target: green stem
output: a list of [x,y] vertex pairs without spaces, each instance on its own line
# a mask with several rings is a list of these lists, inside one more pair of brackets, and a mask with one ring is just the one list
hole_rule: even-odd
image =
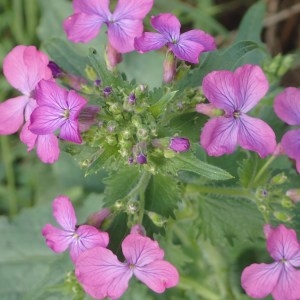
[[13,0],[13,24],[12,29],[14,36],[16,40],[19,44],[23,44],[26,43],[26,34],[24,34],[24,22],[23,11],[22,0]]
[[252,200],[253,200],[253,197],[251,193],[247,190],[243,188],[222,187],[201,186],[194,184],[187,184],[186,186],[185,193],[186,195],[190,194],[201,193],[206,193],[218,195],[226,195],[234,197],[239,197],[246,198]]
[[276,156],[272,155],[266,162],[259,171],[254,178],[253,183],[254,186],[256,182],[257,184],[257,182],[262,176],[266,170],[271,164],[274,160],[275,160]]
[[219,300],[220,298],[219,296],[208,289],[199,282],[189,277],[186,277],[181,275],[180,277],[180,281],[178,285],[178,287],[184,290],[191,291],[189,290],[193,290],[196,294],[205,299],[215,300]]
[[26,17],[26,21],[27,37],[28,41],[32,41],[33,40],[36,33],[37,21],[38,9],[38,5],[36,0],[26,0],[25,3],[25,8],[24,6]]
[[6,178],[8,186],[9,192],[9,214],[10,218],[17,214],[18,210],[17,200],[16,185],[15,176],[12,162],[12,158],[11,151],[8,138],[7,136],[1,136],[0,139],[1,143],[2,155],[4,165],[6,173]]

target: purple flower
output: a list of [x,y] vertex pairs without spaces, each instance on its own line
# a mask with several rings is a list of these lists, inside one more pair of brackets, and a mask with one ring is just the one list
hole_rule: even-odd
[[259,66],[251,65],[245,65],[240,67],[234,72],[222,70],[223,71],[214,71],[205,76],[202,86],[204,94],[214,106],[224,111],[224,115],[212,118],[204,126],[200,139],[202,147],[207,151],[208,155],[215,156],[232,153],[238,144],[245,149],[254,151],[258,153],[260,157],[264,157],[274,152],[276,145],[276,140],[275,135],[271,127],[262,120],[248,116],[246,113],[256,105],[266,93],[268,89],[268,82],[263,72]]
[[179,137],[175,137],[170,140],[169,148],[175,151],[176,152],[185,152],[189,150],[190,148],[190,143],[188,139],[187,138]]
[[114,299],[118,299],[127,289],[130,278],[134,275],[151,289],[158,293],[162,293],[167,288],[177,285],[179,279],[179,275],[175,267],[171,264],[163,259],[164,255],[164,251],[159,246],[157,242],[150,239],[137,233],[134,229],[122,242],[122,250],[125,258],[125,262],[120,262],[117,257],[108,249],[102,247],[98,247],[85,251],[77,260],[75,264],[75,273],[79,282],[81,283],[85,291],[91,296],[97,299],[101,299],[106,297]]
[[136,161],[138,164],[146,164],[147,162],[147,157],[143,154],[142,153],[138,155],[137,154]]
[[18,131],[24,122],[28,121],[31,111],[31,107],[35,105],[35,100],[32,95],[39,81],[43,79],[48,79],[52,78],[52,73],[48,66],[49,60],[46,54],[37,50],[35,46],[27,46],[19,45],[11,50],[4,59],[3,64],[3,72],[8,82],[16,89],[22,93],[22,95],[14,98],[9,99],[0,104],[0,134],[5,135],[12,134]]
[[158,31],[158,33],[150,32],[144,32],[142,36],[136,37],[134,45],[136,50],[142,52],[146,52],[159,49],[166,45],[174,54],[178,59],[190,62],[191,63],[199,63],[199,56],[202,52],[215,50],[215,45],[214,38],[208,34],[198,29],[188,31],[182,34],[180,32],[181,25],[178,19],[173,15],[169,13],[164,13],[151,17],[151,24],[154,29]]
[[63,26],[68,38],[69,39],[74,42],[87,42],[95,38],[98,34],[103,23],[107,25],[108,29],[107,31],[109,44],[119,52],[124,53],[129,52],[134,50],[134,38],[141,35],[143,31],[143,19],[150,10],[152,8],[154,0],[119,0],[113,13],[110,12],[109,7],[109,0],[74,0],[73,2],[74,14],[67,18],[64,22]]
[[[275,97],[274,104],[274,110],[278,117],[288,124],[291,125],[300,125],[300,89],[289,87]],[[283,151],[286,155],[292,159],[296,160],[296,167],[298,172],[300,173],[300,154],[299,150],[300,146],[300,129],[295,129],[287,132],[282,136],[281,144]]]
[[76,143],[80,143],[82,142],[80,134],[78,118],[80,112],[87,102],[87,101],[74,91],[68,91],[57,85],[55,82],[42,80],[38,85],[36,89],[36,99],[39,106],[31,113],[31,124],[29,128],[33,133],[41,135],[53,133],[60,128],[60,138]]
[[73,262],[75,262],[77,258],[80,254],[88,249],[95,247],[107,247],[109,240],[108,233],[100,231],[94,227],[89,225],[84,225],[76,226],[77,221],[74,209],[70,200],[70,199],[65,196],[59,196],[53,200],[53,215],[56,220],[62,229],[55,227],[49,223],[45,225],[42,230],[42,235],[45,237],[48,247],[58,254],[64,251],[68,248],[70,248],[70,255]]
[[300,270],[296,269],[300,267],[300,245],[297,239],[296,232],[291,229],[287,229],[283,224],[274,229],[269,225],[265,225],[264,230],[267,241],[267,250],[275,261],[270,264],[260,263],[262,264],[253,264],[245,268],[242,274],[241,281],[242,286],[248,295],[254,298],[261,299],[272,293],[274,300],[293,300],[300,299]]

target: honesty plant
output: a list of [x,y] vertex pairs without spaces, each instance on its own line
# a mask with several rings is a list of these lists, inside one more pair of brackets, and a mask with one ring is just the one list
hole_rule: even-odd
[[264,226],[264,231],[267,241],[267,248],[270,254],[275,261],[270,264],[253,264],[244,269],[241,279],[242,286],[246,291],[248,295],[257,299],[263,298],[270,294],[274,297],[274,300],[295,300],[300,298],[300,288],[299,284],[300,278],[300,272],[298,269],[300,266],[300,245],[296,233],[293,229],[287,229],[284,225],[280,225],[276,228],[273,228],[268,224]]
[[206,123],[202,130],[200,141],[202,146],[210,156],[220,156],[224,154],[232,153],[238,145],[248,150],[256,151],[262,158],[274,152],[276,145],[276,139],[275,134],[271,127],[262,120],[248,116],[246,113],[250,110],[264,97],[268,90],[269,85],[267,79],[259,66],[249,65],[244,65],[233,72],[227,71],[214,71],[208,74],[203,80],[202,86],[204,94],[207,98],[215,107],[224,110],[223,116],[218,116],[211,119]]
[[73,262],[75,262],[80,254],[88,249],[99,246],[104,247],[108,246],[109,238],[107,232],[102,232],[93,226],[87,225],[77,225],[77,220],[73,206],[69,198],[65,196],[59,196],[53,200],[53,215],[56,220],[62,229],[55,227],[51,224],[47,224],[43,227],[42,232],[47,244],[54,252],[59,253],[64,251],[68,248],[70,248],[70,255]]

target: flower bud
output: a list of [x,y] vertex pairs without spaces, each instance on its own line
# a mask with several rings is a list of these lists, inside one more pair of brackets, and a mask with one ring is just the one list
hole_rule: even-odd
[[[85,73],[88,79],[95,82],[97,80],[99,80],[97,76],[96,72],[92,66],[87,66],[85,69]],[[100,81],[101,83],[101,80]]]
[[146,164],[147,162],[147,157],[143,154],[142,153],[138,155],[137,154],[136,161],[138,164]]
[[149,136],[148,129],[145,127],[139,127],[137,130],[136,135],[138,138],[138,139],[142,140],[146,140]]
[[210,103],[204,104],[206,103],[201,103],[196,105],[196,111],[203,114],[208,116],[211,117],[220,116],[224,114],[224,111],[220,109],[219,109],[212,104]]
[[95,87],[99,87],[100,86],[102,81],[100,80],[102,79],[97,79],[95,80],[94,81],[94,85]]
[[167,83],[171,82],[174,78],[176,74],[176,60],[174,55],[170,50],[166,55],[166,57],[163,63],[163,69],[164,71],[163,76],[163,80],[166,84]]
[[103,89],[103,93],[105,97],[111,96],[110,95],[112,92],[112,87],[108,86],[107,86]]
[[80,112],[78,119],[79,123],[79,130],[82,132],[87,131],[90,127],[91,126],[97,123],[97,116],[100,110],[100,107],[93,105],[86,105]]
[[285,172],[282,172],[278,174],[271,178],[271,184],[276,185],[280,185],[284,183],[285,181],[286,183],[287,177],[284,173]]
[[300,202],[300,189],[291,189],[286,192],[286,196],[287,196],[295,203]]
[[145,228],[141,225],[139,224],[135,224],[137,225],[132,226],[130,233],[131,234],[138,234],[144,236],[146,236],[146,232]]
[[134,105],[136,102],[136,97],[134,93],[131,93],[128,97],[128,102],[130,105]]
[[112,146],[118,145],[117,144],[117,138],[115,136],[111,135],[107,135],[105,141],[106,139],[107,144],[111,145]]
[[64,73],[62,69],[53,61],[49,61],[48,66],[50,69],[52,73],[53,78],[60,78]]
[[291,216],[290,216],[286,213],[278,211],[277,211],[275,212],[274,213],[274,217],[280,221],[283,222],[287,222],[291,220]]
[[118,123],[116,121],[112,120],[108,122],[107,125],[107,130],[109,133],[113,133],[116,132],[117,128],[118,130]]
[[116,66],[122,61],[122,54],[119,52],[108,42],[106,49],[105,57],[107,68],[108,70],[113,71]]
[[148,217],[149,217],[154,224],[159,227],[163,227],[167,220],[160,215],[154,212],[147,212]]
[[187,152],[190,148],[190,143],[188,139],[183,137],[175,137],[170,139],[169,148],[176,152]]
[[88,225],[95,226],[93,227],[99,228],[105,219],[111,215],[111,212],[109,208],[104,208],[99,211],[90,215],[87,220],[86,223]]
[[139,206],[140,206],[138,201],[134,200],[130,200],[127,204],[127,210],[126,208],[127,213],[132,214],[136,214],[139,210]]

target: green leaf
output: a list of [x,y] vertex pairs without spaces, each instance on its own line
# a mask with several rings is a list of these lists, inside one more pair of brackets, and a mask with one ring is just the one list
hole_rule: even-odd
[[237,240],[240,244],[246,241],[255,241],[257,238],[262,237],[263,220],[260,213],[258,211],[255,204],[245,199],[229,198],[221,197],[223,198],[217,198],[216,196],[206,195],[200,195],[197,199],[199,206],[199,221],[200,231],[205,237],[210,239],[212,243],[219,246],[227,244],[233,245]]
[[104,181],[106,185],[105,194],[105,202],[109,205],[113,205],[116,201],[121,199],[128,195],[136,186],[138,184],[141,174],[137,166],[128,166],[128,167],[118,170],[118,172],[114,172],[107,178]]
[[263,22],[266,9],[266,5],[264,1],[258,1],[258,2],[254,4],[248,9],[241,22],[238,29],[238,33],[236,37],[236,42],[241,41],[253,41],[258,43],[261,42],[261,34],[263,27]]
[[68,72],[74,75],[81,76],[85,76],[84,70],[89,63],[88,58],[81,55],[76,51],[72,44],[63,40],[59,38],[53,38],[46,41],[43,45],[47,52],[51,58],[53,60],[63,69]]
[[178,91],[171,91],[173,92],[168,92],[163,95],[156,103],[151,106],[150,107],[149,109],[153,116],[156,118],[160,115],[164,113],[167,106],[174,97],[177,92]]
[[231,179],[234,177],[231,175],[226,171],[222,169],[202,161],[195,156],[191,153],[190,152],[188,153],[181,153],[172,158],[172,163],[175,170],[180,171],[180,170],[189,171],[205,177],[212,180],[224,180]]

